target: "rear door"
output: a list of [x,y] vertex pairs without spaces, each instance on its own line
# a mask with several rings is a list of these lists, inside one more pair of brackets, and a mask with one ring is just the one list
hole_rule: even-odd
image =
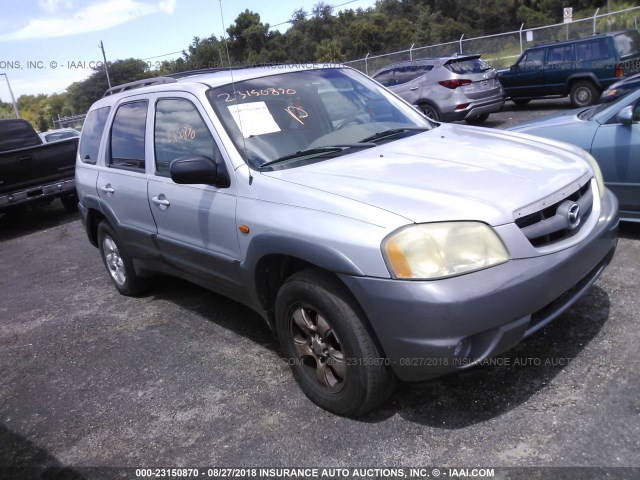
[[[172,92],[171,96],[157,96],[154,103],[153,134],[155,164],[153,173],[149,178],[148,200],[158,229],[157,241],[164,261],[188,275],[197,277],[219,292],[235,298],[242,292],[239,267],[240,252],[235,218],[236,208],[236,186],[231,163],[225,161],[207,116],[196,98],[188,94]],[[175,184],[170,177],[170,164],[176,158],[204,156],[226,166],[231,178],[231,185],[226,189],[204,184],[194,185]]]
[[147,175],[145,170],[147,161],[153,150],[145,140],[147,131],[149,99],[142,97],[131,97],[117,106],[114,113],[105,153],[105,167],[100,169],[97,181],[97,190],[103,211],[116,230],[131,256],[142,258],[155,257],[153,238],[156,232],[156,228],[147,197]]
[[433,67],[432,65],[416,64],[411,64],[395,69],[394,80],[394,85],[391,89],[392,91],[411,104],[417,104],[419,100],[429,96],[427,92],[433,86],[429,81],[428,73]]
[[569,44],[562,44],[564,45],[550,46],[546,49],[546,57],[544,65],[544,77],[547,89],[547,94],[552,95],[566,95],[567,81],[570,75],[574,73],[575,63],[573,60],[573,45]]

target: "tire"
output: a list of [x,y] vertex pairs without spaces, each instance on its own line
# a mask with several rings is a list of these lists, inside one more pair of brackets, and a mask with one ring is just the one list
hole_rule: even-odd
[[276,326],[281,346],[287,358],[295,379],[307,397],[323,409],[341,416],[352,417],[362,416],[387,400],[392,393],[396,382],[396,378],[368,330],[359,307],[337,280],[324,272],[305,270],[292,275],[284,284],[278,293],[275,306]]
[[579,81],[572,85],[570,92],[570,100],[573,106],[578,107],[584,107],[594,104],[599,97],[598,91],[592,82],[588,81]]
[[439,111],[436,107],[430,104],[420,104],[419,108],[422,113],[433,120],[436,121],[441,122],[440,118],[441,118]]
[[479,125],[483,123],[489,118],[489,114],[482,114],[474,117],[469,118],[465,119],[466,122],[471,125]]
[[64,196],[60,198],[63,206],[67,212],[72,213],[78,211],[78,197],[74,194],[70,195]]
[[131,296],[138,296],[146,290],[146,282],[136,275],[132,259],[122,247],[122,243],[109,224],[104,221],[99,224],[97,233],[100,253],[104,264],[111,279],[116,288],[122,295]]
[[523,106],[528,104],[531,100],[532,99],[524,99],[514,98],[516,99],[511,99],[514,104],[518,106]]

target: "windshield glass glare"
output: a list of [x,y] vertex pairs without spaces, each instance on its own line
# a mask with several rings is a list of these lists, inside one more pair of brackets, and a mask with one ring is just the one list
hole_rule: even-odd
[[[306,150],[338,145],[355,144],[378,133],[392,129],[413,128],[429,129],[432,125],[422,114],[393,96],[367,77],[350,69],[327,68],[314,70],[294,71],[257,78],[211,89],[208,93],[209,100],[236,147],[251,167],[258,168],[263,164]],[[332,152],[333,156],[350,153],[356,149],[344,149]]]

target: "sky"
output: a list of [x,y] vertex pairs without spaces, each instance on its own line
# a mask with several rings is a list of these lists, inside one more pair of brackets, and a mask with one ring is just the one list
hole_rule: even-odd
[[[4,0],[1,8],[0,25],[0,100],[10,102],[7,78],[16,98],[23,94],[62,93],[72,82],[84,80],[92,73],[91,66],[102,65],[102,53],[99,46],[102,40],[108,61],[130,58],[145,59],[153,68],[159,62],[179,57],[182,50],[187,48],[195,37],[221,36],[229,25],[246,9],[259,13],[262,21],[283,32],[288,28],[287,22],[296,9],[302,8],[309,13],[319,0],[166,0]],[[329,4],[336,6],[336,11],[347,8],[367,8],[375,5],[375,0],[324,0]]]

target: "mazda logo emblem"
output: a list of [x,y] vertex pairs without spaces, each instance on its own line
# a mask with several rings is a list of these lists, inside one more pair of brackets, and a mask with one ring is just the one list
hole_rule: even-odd
[[580,210],[580,206],[576,203],[573,203],[569,208],[567,214],[567,218],[569,222],[571,228],[575,228],[579,224],[580,218],[579,214]]

